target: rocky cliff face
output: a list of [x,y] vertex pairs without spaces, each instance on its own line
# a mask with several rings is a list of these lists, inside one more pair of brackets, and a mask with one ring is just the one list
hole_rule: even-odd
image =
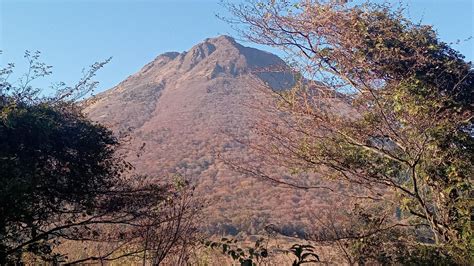
[[[110,126],[118,132],[128,132],[132,138],[129,159],[136,167],[137,171],[158,178],[166,178],[171,173],[178,173],[195,182],[197,195],[208,199],[210,204],[206,211],[209,218],[209,229],[214,232],[224,231],[234,233],[239,230],[244,230],[252,233],[270,223],[285,225],[295,224],[304,220],[309,209],[314,208],[321,196],[308,193],[289,191],[232,171],[218,157],[223,155],[252,159],[245,146],[238,142],[237,138],[253,138],[251,129],[258,121],[254,110],[248,106],[264,99],[265,95],[257,91],[253,85],[256,80],[265,81],[276,90],[290,88],[293,84],[293,77],[285,71],[286,64],[275,55],[252,48],[242,46],[226,35],[206,40],[183,53],[171,52],[161,55],[112,89],[100,94],[85,110],[92,119]],[[137,157],[136,152],[143,142],[145,146],[141,156]]]

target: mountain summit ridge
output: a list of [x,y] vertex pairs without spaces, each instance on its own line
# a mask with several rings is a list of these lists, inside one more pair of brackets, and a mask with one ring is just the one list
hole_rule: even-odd
[[203,68],[207,69],[209,73],[214,74],[211,78],[215,77],[216,73],[226,73],[234,76],[251,71],[269,71],[271,68],[279,70],[275,72],[281,72],[281,69],[288,69],[284,61],[277,56],[273,54],[253,48],[244,46],[236,42],[232,37],[226,35],[222,35],[214,38],[208,38],[194,46],[187,51],[179,53],[177,52],[168,52],[158,55],[154,60],[143,67],[138,73],[144,73],[156,67],[160,68],[170,63],[180,72],[186,72],[191,70],[203,62],[204,64]]
[[[294,82],[292,74],[281,70],[289,70],[284,61],[277,56],[270,53],[238,44],[232,37],[223,35],[215,38],[208,38],[194,46],[190,50],[181,53],[175,52],[167,52],[159,55],[152,61],[130,76],[113,88],[99,94],[91,105],[87,107],[87,112],[96,118],[107,116],[105,108],[97,108],[101,103],[108,102],[116,103],[121,101],[126,109],[135,103],[142,106],[133,112],[140,112],[149,113],[152,108],[149,104],[154,105],[163,92],[165,87],[180,87],[182,83],[192,83],[196,84],[222,82],[222,80],[213,80],[219,78],[240,78],[240,76],[254,76],[278,90],[292,87]],[[121,118],[118,122],[114,117],[111,121],[136,128],[136,123],[130,123]],[[148,99],[148,105],[144,106],[136,100]],[[188,96],[193,95],[192,88],[187,91]],[[190,84],[189,88],[201,87]],[[98,109],[103,114],[96,114]]]

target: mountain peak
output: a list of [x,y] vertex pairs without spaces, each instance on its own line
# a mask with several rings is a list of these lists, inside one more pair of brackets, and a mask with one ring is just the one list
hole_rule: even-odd
[[225,46],[242,47],[241,45],[237,43],[233,37],[226,35],[221,35],[213,38],[209,38],[205,39],[203,43],[211,43],[215,45],[216,46]]
[[288,67],[284,61],[274,54],[257,49],[241,45],[232,37],[225,35],[221,35],[213,38],[208,38],[196,45],[192,47],[189,51],[182,54],[183,58],[181,68],[187,71],[192,69],[207,70],[203,72],[211,72],[210,77],[212,78],[224,75],[237,76],[242,74],[251,72],[255,73],[263,80],[268,83],[275,89],[281,89],[290,87],[293,83],[293,79],[292,75],[288,73]]
[[147,64],[138,72],[132,75],[118,85],[119,87],[137,90],[137,83],[144,84],[159,84],[165,80],[172,81],[184,80],[188,77],[203,77],[207,79],[215,79],[221,77],[234,78],[243,75],[254,74],[267,83],[274,89],[278,90],[290,88],[294,83],[294,79],[287,66],[284,61],[274,54],[253,48],[244,46],[235,41],[235,39],[226,35],[221,35],[216,37],[206,39],[195,45],[189,50],[181,53],[177,52],[167,52],[159,55],[154,60]]

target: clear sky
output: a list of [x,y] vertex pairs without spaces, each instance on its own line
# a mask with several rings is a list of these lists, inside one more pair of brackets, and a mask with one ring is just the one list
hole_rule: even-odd
[[[170,51],[183,51],[206,38],[222,34],[235,35],[229,25],[215,17],[216,13],[227,15],[224,9],[218,0],[45,0],[0,0],[0,50],[4,51],[0,58],[0,66],[12,61],[17,64],[18,72],[25,71],[22,56],[25,50],[38,50],[42,52],[43,61],[53,66],[53,77],[42,82],[64,81],[72,84],[80,78],[81,70],[94,62],[113,56],[113,61],[98,73],[97,80],[101,82],[99,91],[115,85],[163,52]],[[464,40],[474,35],[474,0],[406,0],[410,8],[409,15],[414,20],[433,25],[445,42],[454,42],[459,39]],[[474,42],[472,39],[452,46],[466,55],[468,61],[474,60]]]

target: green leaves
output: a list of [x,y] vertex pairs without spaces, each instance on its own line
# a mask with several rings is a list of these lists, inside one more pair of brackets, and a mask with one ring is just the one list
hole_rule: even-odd
[[[253,247],[241,247],[237,245],[237,241],[232,239],[222,238],[221,242],[205,241],[204,245],[212,249],[222,248],[222,253],[231,257],[234,261],[238,261],[242,265],[256,265],[256,262],[260,262],[269,256],[269,252],[264,245],[265,239],[261,238],[257,239]],[[306,245],[294,244],[288,251],[296,257],[292,265],[301,265],[306,263],[319,262],[320,260],[318,255],[314,251],[314,247],[310,245]]]
[[314,247],[310,245],[305,245],[295,244],[289,249],[296,257],[296,259],[294,260],[292,265],[296,266],[299,265],[306,264],[304,263],[318,262],[320,261],[319,257],[314,251]]
[[259,261],[267,257],[268,257],[268,250],[262,246],[264,240],[262,237],[255,242],[254,247],[240,247],[237,243],[239,242],[234,239],[222,238],[220,242],[206,241],[204,243],[205,246],[214,249],[221,249],[222,254],[229,256],[235,261],[239,261],[241,265],[256,265],[254,261]]

